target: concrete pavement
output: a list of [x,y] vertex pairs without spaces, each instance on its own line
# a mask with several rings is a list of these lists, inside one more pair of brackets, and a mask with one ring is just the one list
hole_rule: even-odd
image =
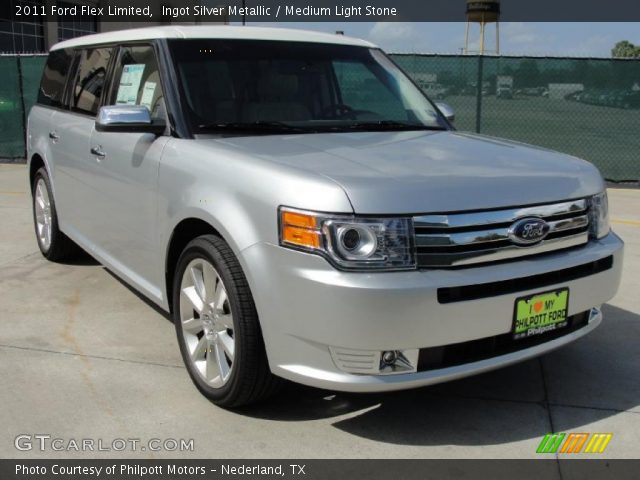
[[[377,395],[343,394],[290,385],[270,402],[234,413],[212,405],[197,392],[183,368],[171,321],[88,257],[72,265],[49,263],[39,254],[33,232],[26,169],[23,165],[0,165],[0,379],[1,458],[67,457],[200,458],[532,458],[542,437],[549,432],[612,432],[614,436],[603,456],[610,458],[640,458],[640,348],[640,190],[609,190],[613,228],[627,242],[623,283],[618,295],[605,309],[605,322],[595,332],[571,345],[544,357],[479,376],[419,390]],[[101,439],[110,446],[113,439],[140,439],[143,445],[150,439],[193,439],[193,451],[152,451],[95,452],[16,450],[13,439],[20,434],[43,434],[64,439]]]

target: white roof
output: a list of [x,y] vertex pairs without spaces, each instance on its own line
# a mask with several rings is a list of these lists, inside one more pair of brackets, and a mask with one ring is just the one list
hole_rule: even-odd
[[313,31],[291,29],[220,25],[209,25],[207,26],[165,26],[131,29],[88,35],[61,42],[54,45],[51,50],[76,47],[106,43],[120,43],[128,41],[158,39],[162,38],[179,39],[238,39],[271,40],[322,43],[374,47],[375,45],[363,40],[336,34],[330,34]]

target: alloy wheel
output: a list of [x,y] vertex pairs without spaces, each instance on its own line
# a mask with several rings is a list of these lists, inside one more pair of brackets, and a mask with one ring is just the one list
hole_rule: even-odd
[[44,251],[48,251],[51,245],[52,231],[52,223],[51,202],[47,186],[45,181],[43,178],[39,178],[36,184],[34,200],[35,204],[35,213],[38,239]]
[[195,370],[206,384],[214,388],[220,388],[227,383],[233,370],[235,350],[235,333],[233,317],[226,288],[221,277],[210,262],[202,258],[196,258],[188,264],[183,274],[180,289],[180,319],[182,331],[182,337],[187,355]]

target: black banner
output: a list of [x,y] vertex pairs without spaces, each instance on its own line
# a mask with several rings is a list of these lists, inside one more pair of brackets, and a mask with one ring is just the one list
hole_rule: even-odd
[[14,2],[9,15],[15,20],[37,17],[52,20],[61,16],[74,17],[96,17],[103,22],[136,22],[157,24],[171,22],[260,22],[375,22],[379,21],[400,22],[450,22],[465,21],[468,14],[478,21],[479,12],[486,11],[490,20],[498,13],[500,21],[563,22],[625,22],[640,21],[640,2],[633,0],[609,0],[604,3],[599,0],[502,0],[499,6],[494,2],[478,0],[468,6],[464,0],[352,0],[346,3],[333,0],[235,0],[214,1],[210,0],[168,0],[164,3],[153,0],[101,0],[76,3],[66,2],[45,2],[41,4]]
[[231,478],[251,478],[295,480],[346,479],[393,480],[489,479],[493,480],[588,479],[626,480],[637,479],[640,468],[640,460],[569,460],[541,459],[537,460],[230,460],[10,460],[0,460],[0,479],[5,480],[178,480],[215,480]]

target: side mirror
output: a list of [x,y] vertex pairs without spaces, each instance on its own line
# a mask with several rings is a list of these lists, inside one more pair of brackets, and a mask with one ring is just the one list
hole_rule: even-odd
[[160,135],[165,131],[166,125],[162,123],[153,122],[148,108],[144,106],[130,105],[101,106],[95,122],[95,130],[103,132],[128,132],[151,133],[156,135]]
[[445,118],[450,122],[454,122],[455,120],[455,112],[453,108],[449,105],[447,103],[439,102],[435,104]]

